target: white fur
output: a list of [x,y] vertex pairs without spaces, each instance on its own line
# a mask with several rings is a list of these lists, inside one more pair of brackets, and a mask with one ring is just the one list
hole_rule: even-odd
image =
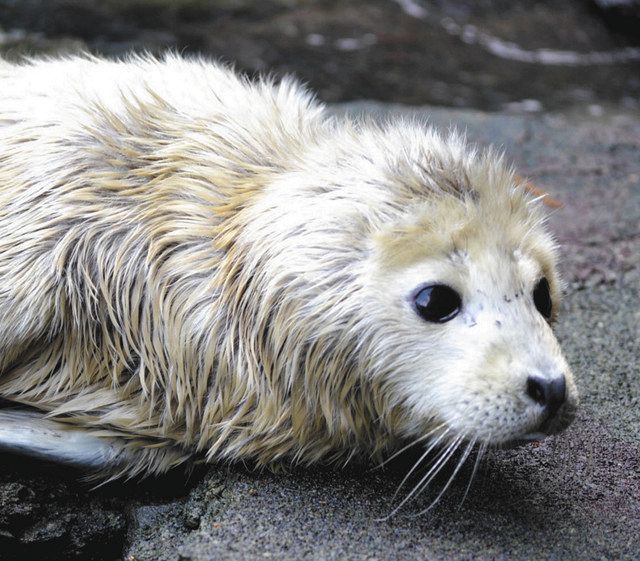
[[[531,294],[538,279],[548,277],[556,311],[560,293],[554,245],[538,206],[494,152],[479,153],[454,133],[444,137],[416,122],[373,123],[330,119],[308,93],[289,80],[251,82],[216,64],[170,56],[161,61],[145,57],[116,62],[87,57],[0,65],[0,398],[33,407],[99,438],[121,438],[129,455],[118,453],[128,472],[163,470],[201,451],[210,459],[251,459],[264,465],[283,457],[303,462],[386,453],[403,440],[434,431],[471,442],[501,443],[535,433],[543,418],[542,407],[525,395],[527,375],[567,377],[568,402],[554,430],[566,426],[576,402],[575,386],[550,327],[534,307]],[[427,324],[413,310],[409,295],[425,283],[446,283],[462,294],[463,313],[446,324]]]

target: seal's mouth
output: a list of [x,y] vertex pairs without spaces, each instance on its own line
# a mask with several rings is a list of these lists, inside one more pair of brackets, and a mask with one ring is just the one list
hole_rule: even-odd
[[575,416],[575,406],[564,405],[559,412],[543,420],[536,429],[515,438],[500,445],[503,448],[513,448],[525,445],[534,442],[540,442],[549,436],[557,434],[565,430],[572,422]]

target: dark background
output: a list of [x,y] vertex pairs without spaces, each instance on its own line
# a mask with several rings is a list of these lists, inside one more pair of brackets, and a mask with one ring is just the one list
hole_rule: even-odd
[[0,51],[13,58],[28,53],[88,50],[117,56],[132,50],[200,52],[229,62],[248,72],[294,73],[309,84],[325,102],[370,99],[409,104],[429,104],[497,110],[522,111],[556,110],[577,104],[597,113],[599,104],[615,104],[630,110],[640,107],[640,3],[634,0],[551,0],[534,2],[527,0],[260,0],[0,0]]

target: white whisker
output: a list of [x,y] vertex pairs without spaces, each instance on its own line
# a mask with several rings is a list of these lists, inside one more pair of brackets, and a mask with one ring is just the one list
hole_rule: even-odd
[[480,462],[482,457],[487,449],[487,445],[486,441],[482,442],[478,450],[471,475],[458,509],[461,508],[468,494],[477,471]]
[[372,471],[380,469],[404,452],[414,446],[426,439],[427,439],[443,427],[442,423],[424,435],[417,438],[399,450],[394,453],[389,457],[384,460],[377,466],[372,469]]
[[411,475],[422,462],[437,446],[450,431],[447,428],[444,432],[431,442],[429,446],[418,460],[414,464],[412,468],[406,474],[397,488],[392,498],[392,502],[395,500],[400,490]]
[[475,441],[471,441],[466,447],[464,452],[462,456],[458,462],[453,472],[445,485],[438,495],[431,503],[427,508],[421,511],[415,516],[419,516],[425,514],[429,511],[436,505],[447,490],[469,455],[471,451]]
[[413,488],[407,495],[389,515],[382,520],[386,520],[398,512],[416,493],[420,489],[422,489],[423,483],[436,475],[448,461],[459,445],[463,438],[461,435],[452,440],[449,444],[439,455],[430,468],[420,481]]

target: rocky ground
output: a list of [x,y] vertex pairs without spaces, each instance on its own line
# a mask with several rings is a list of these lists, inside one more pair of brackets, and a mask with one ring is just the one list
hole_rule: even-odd
[[[492,89],[465,98],[469,105],[504,109],[495,113],[428,106],[414,107],[372,102],[333,105],[335,112],[366,113],[383,120],[400,114],[429,119],[434,125],[464,127],[472,140],[501,145],[520,171],[565,204],[551,215],[551,224],[563,247],[562,270],[568,286],[557,333],[577,376],[583,402],[577,420],[567,432],[537,444],[509,451],[494,451],[481,463],[466,500],[462,501],[473,466],[466,467],[432,513],[415,516],[437,496],[437,488],[410,503],[392,518],[382,521],[394,508],[393,496],[412,458],[403,458],[383,471],[356,466],[343,470],[320,468],[278,474],[253,472],[240,466],[199,467],[188,477],[176,472],[158,480],[111,484],[96,490],[78,480],[79,473],[3,454],[0,469],[0,560],[59,559],[151,561],[292,559],[354,560],[499,559],[637,559],[640,548],[640,209],[640,118],[634,110],[634,74],[629,66],[606,70],[619,75],[611,84],[618,98],[600,96],[595,85],[587,105],[571,103],[568,86],[560,97],[539,95],[542,110],[531,114],[513,114],[514,107],[503,105],[522,98],[519,91]],[[0,9],[0,23],[23,50],[29,41],[40,41],[35,48],[92,45],[114,45],[112,35],[99,39],[44,29],[21,36],[7,27]],[[406,96],[401,86],[397,96],[377,98],[440,103],[439,99]],[[23,2],[0,1],[0,6],[17,19]],[[273,2],[264,18],[292,17]],[[327,25],[323,33],[347,34],[337,26]],[[343,98],[328,88],[321,93],[329,100]],[[352,21],[366,22],[367,9],[363,13]],[[387,90],[372,78],[377,92]],[[332,2],[316,2],[313,6],[330,6]],[[321,64],[330,65],[330,57],[324,55]]]

